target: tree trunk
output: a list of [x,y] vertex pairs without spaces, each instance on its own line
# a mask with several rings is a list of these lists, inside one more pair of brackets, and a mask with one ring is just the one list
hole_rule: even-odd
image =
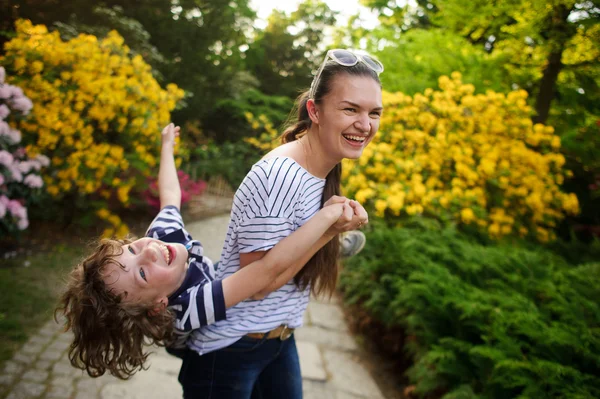
[[557,78],[563,66],[561,60],[564,47],[562,47],[550,53],[548,59],[548,63],[544,71],[535,103],[536,116],[532,118],[534,123],[545,123],[548,117],[551,103],[555,93],[554,94]]
[[532,119],[534,123],[545,123],[548,118],[551,103],[554,97],[557,79],[559,74],[563,67],[561,60],[563,52],[569,39],[575,34],[575,30],[569,26],[568,18],[572,10],[562,4],[556,8],[549,21],[548,31],[548,38],[551,48],[540,84],[535,103],[536,114]]

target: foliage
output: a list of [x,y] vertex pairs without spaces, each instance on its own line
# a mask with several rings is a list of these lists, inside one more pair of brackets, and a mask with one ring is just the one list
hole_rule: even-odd
[[237,141],[247,137],[253,136],[255,132],[253,128],[249,123],[245,115],[250,112],[255,114],[264,115],[276,126],[281,126],[287,118],[289,112],[293,106],[293,102],[290,98],[282,96],[272,96],[266,95],[255,89],[249,89],[235,97],[219,101],[216,105],[214,112],[205,119],[204,128],[204,132],[209,138],[213,139],[218,143],[222,143],[226,141]]
[[389,42],[383,50],[373,49],[372,54],[378,57],[387,69],[380,76],[384,89],[390,92],[401,92],[408,95],[413,95],[426,89],[436,87],[439,77],[445,75],[449,76],[452,72],[457,71],[463,75],[463,82],[473,84],[480,93],[490,89],[497,91],[506,91],[510,89],[503,81],[501,69],[503,58],[489,55],[483,50],[458,35],[438,29],[425,30],[421,29],[413,29],[403,34],[397,39]]
[[459,73],[453,73],[452,78],[440,77],[440,91],[427,90],[412,97],[401,94],[384,93],[384,109],[380,131],[357,162],[346,160],[343,173],[345,193],[368,207],[381,217],[403,217],[407,215],[425,214],[484,231],[494,238],[512,235],[530,235],[541,241],[553,239],[552,227],[567,214],[577,214],[579,210],[576,195],[562,193],[559,188],[568,172],[563,170],[565,159],[560,153],[560,140],[549,126],[533,125],[529,118],[530,109],[526,104],[527,92],[517,90],[506,95],[490,91],[475,96],[473,85],[463,84]]
[[84,22],[80,22],[76,14],[71,14],[67,22],[56,21],[54,24],[60,32],[63,40],[71,40],[83,33],[98,37],[99,39],[107,37],[112,30],[116,30],[124,39],[131,51],[133,55],[141,55],[147,63],[151,65],[155,74],[158,72],[155,68],[165,64],[166,60],[162,54],[150,42],[150,35],[140,22],[134,19],[124,16],[124,12],[122,7],[117,5],[110,8],[102,6],[97,6],[92,8],[93,21],[89,21],[93,25],[90,25]]
[[18,119],[23,119],[30,111],[33,105],[30,99],[24,95],[21,88],[4,83],[5,77],[5,69],[0,66],[0,238],[13,235],[17,232],[26,229],[29,224],[27,207],[33,203],[39,195],[44,182],[38,174],[41,170],[49,165],[49,159],[41,154],[31,159],[24,148],[20,146],[21,140],[21,132],[13,127]]
[[269,18],[268,25],[264,30],[258,31],[256,37],[247,50],[245,62],[247,69],[260,81],[260,91],[270,95],[286,96],[292,98],[296,97],[300,90],[310,87],[313,72],[318,68],[323,59],[322,44],[326,30],[334,25],[336,13],[331,10],[324,2],[316,0],[306,0],[298,5],[298,9],[289,15],[282,11],[274,10]]
[[[159,130],[170,121],[170,113],[184,92],[172,83],[164,91],[152,76],[151,69],[139,55],[132,57],[121,36],[112,31],[103,41],[89,35],[81,35],[69,41],[62,41],[57,32],[49,33],[44,25],[33,26],[29,21],[17,21],[17,36],[5,45],[6,54],[0,61],[13,73],[10,81],[21,85],[36,106],[30,118],[20,123],[28,153],[34,156],[43,152],[51,158],[51,168],[44,178],[47,192],[56,200],[69,198],[69,206],[84,210],[95,210],[104,206],[107,200],[116,208],[130,205],[129,191],[141,186],[156,164],[160,139]],[[128,230],[121,226],[117,217],[108,211],[100,213],[123,234]]]
[[183,165],[183,169],[187,171],[193,179],[202,179],[207,181],[214,177],[221,177],[225,179],[231,187],[237,188],[240,184],[252,165],[260,159],[263,153],[250,144],[244,141],[230,142],[224,142],[217,145],[212,140],[206,143],[198,146],[190,151],[190,162]]
[[413,222],[403,228],[387,229],[380,226],[367,235],[367,245],[360,256],[349,259],[341,275],[341,286],[347,301],[363,308],[376,320],[381,321],[391,329],[401,327],[406,333],[406,341],[387,345],[402,344],[414,362],[407,373],[419,396],[450,398],[547,398],[551,397],[592,398],[600,396],[600,306],[597,300],[600,294],[600,264],[570,265],[546,249],[527,250],[514,245],[483,246],[469,241],[452,229],[426,229],[422,224]]
[[[189,175],[182,170],[178,170],[177,173],[181,190],[181,202],[182,206],[190,200],[192,196],[199,196],[206,187],[206,182],[202,180],[192,180]],[[160,203],[158,183],[158,179],[154,178],[148,178],[148,189],[143,192],[144,198],[148,205],[156,211],[160,211]]]

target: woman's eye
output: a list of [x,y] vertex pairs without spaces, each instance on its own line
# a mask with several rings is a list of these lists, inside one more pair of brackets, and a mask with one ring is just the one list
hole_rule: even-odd
[[135,254],[135,253],[132,247],[130,246],[128,246],[128,249],[130,253]]
[[146,278],[144,270],[140,268],[140,275],[144,281],[147,281]]
[[354,108],[346,108],[345,111],[354,112],[357,110]]
[[375,118],[380,118],[381,114],[377,112],[373,112],[372,111],[371,116]]

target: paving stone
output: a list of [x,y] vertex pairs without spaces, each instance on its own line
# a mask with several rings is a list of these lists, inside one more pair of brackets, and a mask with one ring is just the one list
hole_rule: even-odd
[[82,376],[84,372],[83,371],[73,367],[68,361],[62,362],[62,361],[55,364],[52,368],[52,372],[53,376],[72,376],[70,377]]
[[[17,375],[15,374],[2,374],[4,375],[0,375],[0,386],[8,386],[12,384],[13,384],[17,377]],[[1,394],[0,397],[2,397]]]
[[298,341],[296,342],[300,359],[301,373],[303,379],[307,379],[319,381],[325,381],[327,377],[322,358],[318,348],[314,343]]
[[28,343],[23,346],[20,350],[22,353],[31,354],[35,355],[43,351],[43,350],[45,346],[39,343]]
[[303,380],[303,397],[306,399],[334,399],[336,394],[330,385],[324,382],[308,380]]
[[76,388],[79,393],[79,391],[94,392],[98,392],[102,388],[103,384],[101,380],[95,378],[89,377],[84,377],[76,382]]
[[21,363],[18,363],[14,361],[7,361],[4,366],[3,373],[6,374],[12,374],[16,375],[21,373],[23,371],[24,367]]
[[64,385],[54,385],[54,384],[50,386],[45,398],[51,399],[61,399],[70,398],[73,393],[74,389],[72,386]]
[[71,377],[65,376],[53,376],[50,382],[52,386],[57,386],[68,387],[73,386],[75,380]]
[[85,392],[77,392],[75,396],[74,395],[74,399],[95,399],[99,396],[95,393],[87,392],[83,391]]
[[30,354],[26,354],[21,352],[17,352],[13,357],[13,361],[26,365],[29,365],[35,361],[36,355]]
[[41,334],[47,336],[53,336],[60,332],[62,325],[53,320],[50,320],[40,329],[39,334]]
[[334,396],[331,398],[340,399],[370,399],[373,397],[369,396],[357,395],[351,394],[347,392],[341,391],[336,391]]
[[63,353],[67,350],[71,342],[70,340],[60,339],[55,339],[46,349],[46,350],[51,351],[55,351]]
[[43,335],[38,333],[37,335],[32,336],[24,346],[33,345],[39,345],[44,346],[48,344],[52,339],[52,337],[51,336]]
[[30,381],[38,383],[44,383],[48,377],[49,376],[49,372],[41,370],[30,370],[24,373],[22,379],[26,381]]
[[29,399],[38,398],[46,389],[45,385],[37,383],[30,382],[26,382],[22,381],[16,385],[6,398],[7,399]]
[[310,315],[313,326],[317,326],[336,331],[347,332],[348,330],[341,311],[338,306],[331,304],[324,304],[316,302],[311,302],[308,306],[310,310]]
[[349,333],[327,330],[326,329],[313,326],[304,326],[295,331],[295,337],[297,341],[306,341],[315,343],[322,347],[326,347],[332,349],[338,349],[348,351],[354,351],[358,349],[358,347],[353,337]]
[[55,361],[59,359],[60,359],[64,352],[55,350],[48,349],[40,354],[40,359],[44,360]]
[[39,360],[39,359],[35,361],[33,365],[36,369],[41,370],[48,370],[52,367],[53,363],[53,362],[46,360]]
[[323,353],[327,370],[330,377],[330,381],[336,390],[346,392],[358,396],[363,396],[368,398],[383,399],[381,392],[368,372],[352,354],[345,352],[326,350]]

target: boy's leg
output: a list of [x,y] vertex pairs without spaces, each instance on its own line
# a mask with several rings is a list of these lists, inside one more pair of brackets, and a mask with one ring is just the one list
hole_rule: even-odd
[[366,242],[366,237],[361,231],[357,230],[353,230],[340,234],[340,256],[342,259],[346,258],[351,257],[357,254],[363,249]]
[[280,345],[280,350],[276,358],[271,361],[261,373],[255,386],[251,399],[278,399],[282,398],[289,399],[302,399],[302,380],[299,359],[294,336],[293,334],[289,339],[282,341],[278,339],[272,339]]

